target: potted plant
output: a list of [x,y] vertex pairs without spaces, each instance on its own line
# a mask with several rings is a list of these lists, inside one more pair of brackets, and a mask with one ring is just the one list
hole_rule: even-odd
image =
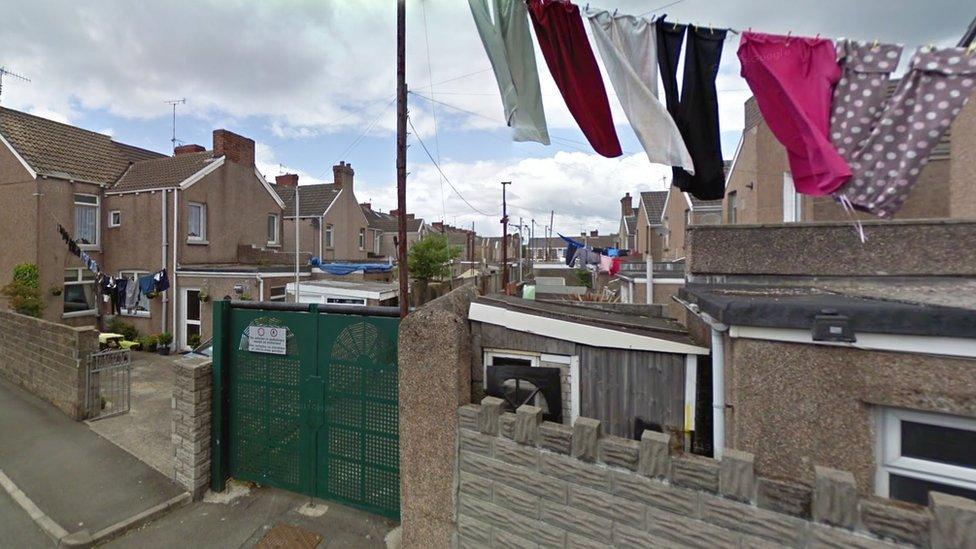
[[195,349],[200,346],[201,342],[201,338],[199,334],[193,334],[188,336],[187,340],[187,344],[191,349]]
[[199,292],[198,297],[199,301],[205,303],[210,301],[211,297],[209,293],[208,293],[206,289],[204,289]]
[[160,355],[170,355],[170,347],[169,347],[172,342],[172,335],[166,332],[163,332],[157,336],[157,353]]

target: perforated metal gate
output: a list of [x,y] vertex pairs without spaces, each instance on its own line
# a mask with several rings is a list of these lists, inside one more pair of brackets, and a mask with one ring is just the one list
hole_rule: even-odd
[[[399,517],[399,468],[397,370],[396,357],[398,320],[392,308],[329,307],[286,304],[219,302],[214,307],[214,347],[215,403],[213,459],[214,490],[219,490],[228,475],[343,503],[392,518]],[[285,332],[285,354],[252,351],[249,333],[251,327]]]

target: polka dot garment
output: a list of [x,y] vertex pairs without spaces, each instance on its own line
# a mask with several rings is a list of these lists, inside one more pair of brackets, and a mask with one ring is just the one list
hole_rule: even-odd
[[[967,53],[964,48],[921,48],[912,59],[909,72],[900,82],[864,141],[854,152],[849,165],[852,171],[852,178],[836,195],[848,199],[855,208],[870,212],[881,217],[889,217],[896,213],[908,196],[931,152],[968,99],[976,90],[976,55]],[[863,132],[869,128],[849,125],[847,131],[857,127]]]

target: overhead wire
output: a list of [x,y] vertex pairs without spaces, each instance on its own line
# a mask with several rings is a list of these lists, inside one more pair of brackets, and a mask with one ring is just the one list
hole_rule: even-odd
[[[391,105],[395,102],[396,97],[394,95],[393,99],[389,100],[382,110],[378,113],[366,127],[338,156],[332,163],[333,165],[344,158],[356,148],[365,138],[382,117],[388,110]],[[328,174],[326,170],[320,177],[324,177]]]
[[[431,61],[428,23],[426,11],[426,0],[421,2],[425,35],[428,81],[430,88],[429,94],[434,95],[434,87],[432,81],[432,65]],[[438,162],[441,160],[439,145],[439,141],[437,125],[436,106],[431,104],[431,111],[433,123],[435,146],[435,150]],[[442,209],[442,223],[446,215],[446,211],[443,184],[443,177],[440,182],[440,190]]]

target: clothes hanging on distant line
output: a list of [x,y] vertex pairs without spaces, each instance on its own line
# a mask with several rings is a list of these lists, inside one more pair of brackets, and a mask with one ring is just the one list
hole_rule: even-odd
[[786,149],[793,183],[799,193],[817,196],[829,194],[845,183],[851,174],[851,170],[831,142],[828,136],[833,88],[841,77],[832,41],[826,39],[783,36],[749,32],[743,32],[737,54],[741,64],[741,74],[754,94],[758,108],[771,131]]
[[581,266],[586,265],[599,265],[601,256],[601,254],[591,249],[583,247],[579,249],[577,253]]
[[167,274],[167,270],[164,268],[154,273],[155,290],[157,293],[165,291],[170,287],[170,285]]
[[605,10],[587,9],[586,13],[600,54],[617,97],[650,162],[680,167],[694,174],[694,164],[675,121],[658,99],[658,71],[656,26],[648,19],[626,15],[613,15]]
[[148,296],[155,293],[154,289],[155,285],[154,275],[146,275],[138,278],[138,285],[140,293],[144,295]]
[[561,234],[557,233],[558,236],[566,242],[568,246],[571,246],[577,248],[583,248],[587,246],[585,244],[565,236]]
[[578,247],[571,245],[567,245],[565,252],[565,264],[568,266],[572,266],[575,258]]
[[140,292],[139,283],[133,278],[127,281],[125,289],[125,302],[124,307],[131,312],[138,308]]
[[527,11],[524,0],[469,0],[469,5],[478,31],[493,69],[501,95],[507,125],[512,128],[514,141],[520,142],[531,141],[549,145],[550,141],[547,128],[534,50],[530,32]]
[[606,157],[617,157],[623,154],[614,126],[606,91],[601,74],[584,29],[578,6],[564,0],[528,0],[528,7],[538,42],[551,73],[569,110],[596,152]]
[[663,16],[656,21],[658,37],[658,56],[668,109],[680,132],[693,162],[694,174],[677,167],[673,168],[673,184],[682,190],[702,200],[716,200],[724,197],[725,189],[724,161],[722,155],[716,80],[727,30],[693,27],[687,34],[684,70],[679,100],[677,81],[677,66],[683,37],[686,33],[686,26],[666,22]]
[[600,255],[599,266],[599,272],[604,273],[609,273],[611,269],[613,258],[605,255]]
[[114,314],[120,314],[123,307],[125,307],[129,281],[125,277],[121,277],[115,280],[115,291],[112,296],[112,307]]
[[618,257],[613,257],[615,258],[611,258],[611,265],[608,273],[612,276],[617,274],[620,271],[622,259]]
[[878,123],[872,128],[850,125],[845,130],[857,134],[870,130],[870,134],[855,154],[851,165],[853,176],[850,181],[837,195],[850,202],[854,207],[882,217],[889,217],[898,211],[911,191],[931,153],[976,88],[976,55],[968,54],[966,48],[924,48],[920,49],[912,58],[909,71],[899,82],[894,94],[885,104]]

